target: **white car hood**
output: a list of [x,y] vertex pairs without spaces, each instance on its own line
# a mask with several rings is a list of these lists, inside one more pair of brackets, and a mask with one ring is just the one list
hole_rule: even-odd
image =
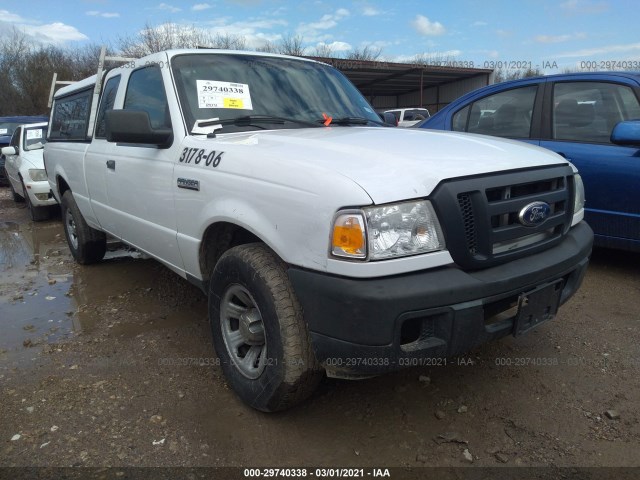
[[569,164],[566,160],[551,151],[521,142],[478,135],[415,129],[334,126],[327,128],[281,130],[223,135],[216,138],[223,143],[253,143],[264,155],[288,159],[304,171],[304,164],[322,166],[346,176],[362,187],[376,204],[428,196],[442,180],[500,171],[550,165]]
[[22,168],[35,169],[44,169],[43,152],[45,151],[42,149],[28,151],[26,150],[21,150],[20,156],[23,162],[22,164]]

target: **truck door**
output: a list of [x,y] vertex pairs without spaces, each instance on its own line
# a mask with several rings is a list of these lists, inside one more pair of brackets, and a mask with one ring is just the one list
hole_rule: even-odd
[[85,155],[85,172],[87,187],[92,209],[96,218],[102,229],[116,237],[120,237],[120,233],[117,229],[115,211],[109,201],[107,189],[107,181],[110,171],[106,168],[107,162],[111,159],[112,145],[106,141],[105,112],[113,108],[115,103],[121,76],[117,75],[108,79],[105,85],[96,117],[96,126],[92,142]]
[[[173,174],[174,162],[180,151],[180,143],[175,139],[170,147],[162,148],[152,145],[110,143],[108,156],[103,166],[106,172],[108,201],[112,212],[116,230],[121,239],[131,245],[157,257],[174,270],[183,271],[183,264],[176,240],[176,221],[174,201]],[[163,72],[159,65],[152,64],[134,70],[130,73],[124,94],[123,108],[148,112],[152,128],[172,128],[172,118],[163,80]],[[169,73],[165,71],[166,81],[170,82]],[[182,125],[176,119],[175,125]]]

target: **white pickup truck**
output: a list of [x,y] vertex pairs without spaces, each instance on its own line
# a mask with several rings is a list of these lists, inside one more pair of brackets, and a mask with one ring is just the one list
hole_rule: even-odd
[[299,58],[257,53],[207,50],[175,50],[154,54],[66,87],[55,94],[44,155],[51,190],[62,205],[64,227],[71,252],[79,264],[98,262],[104,256],[106,233],[155,258],[202,289],[209,297],[209,315],[214,346],[229,384],[245,402],[262,411],[282,410],[308,398],[323,374],[347,378],[370,376],[462,353],[486,341],[511,334],[517,336],[554,316],[559,306],[577,291],[587,268],[593,234],[583,220],[584,197],[581,179],[571,164],[553,152],[515,142],[474,135],[386,127],[360,93],[340,72],[325,64]]

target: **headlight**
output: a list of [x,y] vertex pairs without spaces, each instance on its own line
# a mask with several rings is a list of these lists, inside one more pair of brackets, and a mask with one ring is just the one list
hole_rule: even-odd
[[574,203],[574,211],[573,209],[574,214],[577,213],[584,208],[585,202],[585,194],[583,182],[579,174],[575,174],[574,177],[575,190]]
[[47,179],[46,171],[43,169],[28,169],[29,177],[30,177],[32,181],[46,181]]
[[334,222],[332,252],[336,256],[358,259],[381,260],[425,253],[441,250],[445,248],[444,236],[430,201],[413,201],[376,207],[366,207],[361,211],[347,212],[340,212]]

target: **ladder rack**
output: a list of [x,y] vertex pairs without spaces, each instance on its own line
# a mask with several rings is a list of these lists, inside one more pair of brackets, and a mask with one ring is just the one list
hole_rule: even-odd
[[[91,110],[88,125],[91,129],[93,126],[98,106],[98,102],[102,86],[102,82],[105,71],[105,61],[124,63],[135,61],[136,59],[131,57],[115,56],[106,56],[106,47],[102,45],[99,59],[91,105]],[[77,82],[73,81],[61,81],[57,80],[57,73],[54,73],[53,76],[49,95],[48,108],[52,107],[53,98],[56,86],[61,85],[70,85]]]

